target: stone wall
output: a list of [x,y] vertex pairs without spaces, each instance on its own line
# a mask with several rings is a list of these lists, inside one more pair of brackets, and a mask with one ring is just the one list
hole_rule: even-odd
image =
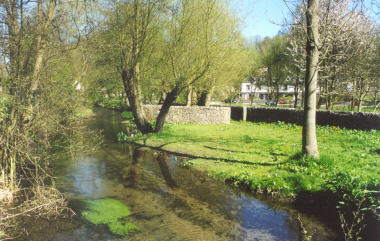
[[[350,129],[371,130],[369,129],[380,130],[380,115],[371,113],[353,112],[355,113],[347,112],[325,111],[319,110],[321,111],[317,111],[317,125],[326,126],[326,125],[333,126]],[[270,123],[273,122],[282,121],[288,123],[294,123],[298,125],[302,125],[303,121],[303,110],[299,110],[279,108],[259,108],[247,107],[247,115],[246,120],[254,122],[266,122]],[[231,119],[236,120],[243,120],[243,107],[231,107]]]
[[[231,111],[229,107],[198,107],[176,106],[171,106],[168,114],[166,118],[166,123],[181,123],[204,124],[229,124],[230,122]],[[155,120],[160,110],[161,106],[159,105],[143,105],[144,111],[148,120],[151,121]]]

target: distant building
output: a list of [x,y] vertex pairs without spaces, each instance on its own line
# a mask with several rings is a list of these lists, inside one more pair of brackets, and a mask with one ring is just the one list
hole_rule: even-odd
[[[241,91],[240,95],[242,100],[249,100],[251,96],[255,99],[268,100],[270,95],[273,90],[269,87],[264,85],[258,86],[255,85],[255,81],[252,82],[248,81],[243,81],[241,84]],[[280,85],[279,91],[279,95],[283,97],[288,96],[292,96],[294,100],[296,94],[301,95],[303,93],[299,89],[297,94],[295,88],[295,85],[290,84],[287,84],[285,85]]]

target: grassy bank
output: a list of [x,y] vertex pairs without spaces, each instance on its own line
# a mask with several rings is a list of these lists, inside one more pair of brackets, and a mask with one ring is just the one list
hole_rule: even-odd
[[130,140],[139,143],[169,151],[185,154],[192,158],[182,164],[205,170],[216,177],[249,187],[253,191],[289,198],[296,198],[303,194],[330,193],[343,203],[357,203],[365,197],[367,206],[378,205],[378,192],[380,185],[380,164],[379,160],[380,136],[380,131],[366,131],[346,130],[333,127],[318,127],[317,131],[319,148],[321,156],[319,160],[306,160],[300,157],[302,127],[290,124],[278,123],[277,124],[233,122],[229,125],[202,125],[180,124],[168,124],[162,133],[136,137]]

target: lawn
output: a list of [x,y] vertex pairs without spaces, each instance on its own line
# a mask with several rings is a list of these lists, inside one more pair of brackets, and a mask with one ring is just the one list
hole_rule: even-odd
[[300,154],[302,145],[301,140],[302,127],[293,124],[277,123],[270,124],[266,123],[233,122],[229,125],[166,124],[163,133],[134,137],[131,141],[165,150],[190,155],[190,159],[182,163],[182,165],[204,170],[217,178],[249,187],[253,191],[269,194],[292,199],[297,198],[300,194],[311,193],[329,192],[342,201],[356,203],[365,197],[374,209],[379,205],[378,193],[380,185],[380,131],[369,131],[347,130],[334,127],[318,127],[317,132],[319,149],[321,158],[317,160],[302,158]]

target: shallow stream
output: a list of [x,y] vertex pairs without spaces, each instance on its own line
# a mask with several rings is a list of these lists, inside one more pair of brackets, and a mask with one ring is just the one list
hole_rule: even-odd
[[[302,240],[302,226],[306,227],[307,235],[312,235],[314,240],[336,240],[335,232],[317,218],[297,211],[287,206],[280,206],[257,200],[251,195],[208,177],[205,173],[179,166],[180,159],[170,155],[146,148],[138,148],[130,144],[121,144],[117,142],[116,135],[121,130],[119,113],[105,110],[98,110],[95,118],[88,120],[87,126],[94,130],[99,129],[103,131],[104,143],[100,150],[92,154],[81,155],[75,159],[68,158],[57,163],[56,167],[57,183],[59,188],[68,198],[70,207],[78,214],[71,219],[43,221],[38,221],[28,229],[29,239],[36,240],[219,240]],[[140,227],[141,231],[133,233],[125,237],[113,235],[106,226],[92,224],[82,218],[80,214],[82,207],[81,200],[98,199],[100,198],[111,198],[119,200],[128,207],[131,212],[128,221]]]

